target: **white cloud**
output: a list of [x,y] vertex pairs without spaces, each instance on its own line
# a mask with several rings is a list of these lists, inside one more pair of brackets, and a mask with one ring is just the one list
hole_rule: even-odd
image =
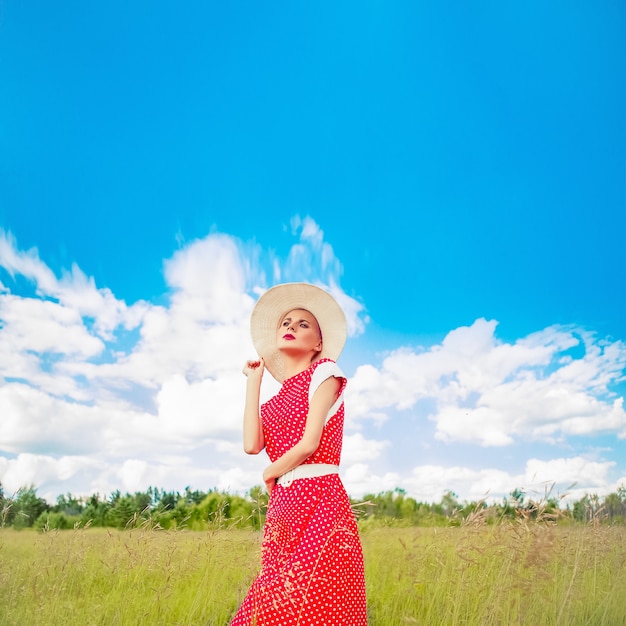
[[83,392],[73,378],[55,370],[58,363],[70,364],[84,362],[101,354],[105,346],[102,340],[90,333],[79,314],[75,310],[51,301],[0,294],[0,378],[26,381],[53,395],[68,395],[84,400]]
[[380,474],[373,472],[368,463],[356,463],[343,469],[341,473],[343,482],[348,492],[355,497],[362,497],[368,494],[374,494],[395,489],[401,483],[401,476],[396,472],[387,472]]
[[216,234],[194,242],[185,248],[176,252],[173,257],[165,262],[165,275],[167,283],[174,291],[171,308],[181,317],[207,324],[212,323],[229,324],[241,317],[247,320],[249,312],[253,305],[252,299],[245,294],[246,283],[243,264],[235,240],[225,235]]
[[103,475],[96,493],[109,493],[115,489],[125,492],[145,491],[149,486],[157,486],[166,490],[182,492],[185,487],[204,490],[215,489],[242,494],[250,490],[252,486],[260,484],[262,472],[256,463],[251,463],[245,468],[234,466],[226,468],[207,463],[202,464],[194,463],[188,458],[181,457],[177,459],[148,461],[132,458],[125,460],[114,473]]
[[293,245],[291,249],[283,270],[285,282],[296,280],[301,280],[300,275],[307,275],[313,266],[318,271],[314,272],[324,284],[330,284],[342,274],[343,270],[340,262],[335,256],[331,245],[324,240],[324,233],[314,220],[308,216],[304,218],[296,215],[291,221],[292,233],[300,236],[300,243]]
[[108,421],[107,411],[99,407],[64,400],[24,384],[13,383],[0,386],[0,442],[2,450],[14,453],[53,450],[58,454],[71,454],[82,450],[86,453],[91,453],[104,443],[100,438]]
[[105,346],[101,340],[91,335],[85,326],[82,318],[76,310],[53,302],[31,298],[23,298],[7,295],[0,298],[0,317],[3,322],[4,331],[1,338],[5,341],[3,346],[8,353],[30,352],[75,355],[86,359],[99,354]]
[[607,478],[610,468],[614,466],[614,462],[599,462],[580,457],[572,458],[558,458],[545,461],[531,458],[526,465],[525,478],[527,483],[548,483],[553,482],[561,484],[570,483],[570,484],[579,483],[589,487],[601,487],[607,483]]
[[[0,456],[0,479],[7,495],[15,494],[22,487],[33,485],[39,486],[54,483],[69,481],[78,476],[83,476],[92,472],[105,470],[104,464],[89,457],[83,456],[62,456],[58,458],[48,455],[38,455],[23,453],[11,460]],[[57,494],[47,494],[47,498],[53,503]]]
[[460,502],[471,501],[501,502],[504,497],[508,498],[513,490],[520,489],[529,500],[540,501],[549,497],[562,499],[564,505],[589,494],[605,495],[617,489],[620,483],[610,484],[606,478],[614,463],[591,461],[581,456],[544,461],[529,458],[522,472],[513,473],[497,468],[474,469],[457,465],[423,465],[414,467],[409,475],[401,477],[391,474],[377,475],[365,464],[359,464],[348,469],[346,480],[358,494],[376,493],[401,487],[412,497],[421,502],[439,502],[447,490],[457,494]]
[[469,501],[480,500],[506,493],[514,489],[517,485],[516,479],[504,471],[494,468],[488,468],[476,470],[460,466],[423,465],[414,468],[411,475],[406,484],[407,492],[420,501],[431,502],[440,501],[445,492],[450,491]]
[[366,439],[360,432],[353,434],[348,434],[344,436],[342,453],[342,463],[348,465],[360,463],[378,458],[383,450],[390,446],[391,442],[387,440]]
[[[622,398],[616,398],[609,388],[621,381],[626,363],[626,346],[620,342],[608,343],[597,340],[591,334],[572,328],[552,327],[509,344],[498,341],[495,336],[496,322],[479,319],[470,326],[451,331],[440,345],[420,350],[400,349],[387,356],[380,368],[369,365],[359,366],[351,383],[350,403],[354,412],[353,419],[379,419],[388,410],[412,410],[419,400],[432,400],[437,409],[428,416],[436,425],[436,438],[445,441],[466,441],[488,446],[510,446],[517,438],[551,441],[575,434],[614,433],[624,438],[626,431],[626,418]],[[569,352],[573,348],[584,350],[583,356],[574,359]]]
[[50,293],[56,286],[57,280],[53,273],[40,259],[36,249],[32,249],[28,251],[20,251],[17,246],[15,239],[10,233],[0,230],[0,264],[12,277],[19,275],[33,281],[41,288],[43,293]]
[[157,396],[158,416],[163,425],[164,431],[174,439],[181,439],[185,441],[206,437],[226,432],[238,432],[241,428],[242,402],[241,398],[244,391],[244,385],[240,374],[215,380],[208,379],[195,383],[190,383],[181,375],[175,376],[164,382]]
[[188,457],[162,456],[158,461],[129,457],[116,464],[105,457],[67,456],[57,457],[24,453],[10,460],[0,455],[0,478],[6,495],[12,496],[21,488],[33,484],[38,487],[38,494],[53,504],[60,493],[71,493],[85,497],[95,493],[105,497],[119,489],[122,493],[127,492],[145,491],[151,485],[171,491],[183,491],[186,486],[207,490],[213,488],[234,492],[243,493],[261,482],[261,470],[258,463],[251,462],[244,468],[236,466],[228,468],[195,463]]

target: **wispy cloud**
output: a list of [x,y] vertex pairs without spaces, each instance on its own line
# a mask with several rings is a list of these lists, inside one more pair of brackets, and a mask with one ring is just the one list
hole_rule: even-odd
[[119,326],[129,329],[136,327],[140,321],[145,305],[141,302],[135,303],[132,307],[128,307],[125,302],[117,299],[108,288],[97,288],[94,279],[85,275],[76,263],[59,278],[52,271],[40,258],[36,249],[21,251],[12,235],[0,229],[0,266],[13,278],[19,276],[33,283],[38,296],[45,299],[53,299],[62,307],[81,317],[93,321],[93,334],[104,339],[112,339],[112,331]]

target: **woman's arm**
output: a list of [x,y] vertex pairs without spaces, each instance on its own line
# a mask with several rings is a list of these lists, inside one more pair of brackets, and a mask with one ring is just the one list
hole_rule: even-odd
[[326,420],[329,411],[337,399],[341,386],[341,380],[332,376],[321,383],[313,395],[309,407],[305,429],[302,439],[273,463],[267,467],[263,474],[264,481],[270,493],[278,477],[299,465],[315,452],[319,445]]
[[263,450],[265,444],[259,410],[260,387],[264,369],[264,361],[262,359],[258,361],[248,361],[244,367],[243,372],[247,377],[245,406],[244,410],[243,441],[244,451],[248,454],[257,454]]

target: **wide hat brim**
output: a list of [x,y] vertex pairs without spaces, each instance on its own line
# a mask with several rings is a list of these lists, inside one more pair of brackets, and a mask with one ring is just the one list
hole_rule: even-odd
[[306,283],[286,283],[272,287],[261,296],[254,307],[251,317],[251,334],[253,343],[258,355],[264,359],[266,368],[277,381],[283,383],[285,376],[284,357],[277,347],[277,332],[281,319],[290,311],[297,309],[307,310],[315,316],[321,329],[322,337],[322,351],[316,358],[329,358],[336,361],[344,347],[347,335],[347,324],[345,314],[334,298],[322,288]]

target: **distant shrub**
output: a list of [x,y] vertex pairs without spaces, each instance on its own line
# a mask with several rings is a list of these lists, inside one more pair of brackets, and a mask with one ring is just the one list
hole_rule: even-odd
[[34,528],[40,531],[51,530],[62,530],[74,528],[76,524],[80,522],[81,519],[79,515],[74,516],[70,516],[63,513],[53,512],[46,511],[40,514],[34,524]]

